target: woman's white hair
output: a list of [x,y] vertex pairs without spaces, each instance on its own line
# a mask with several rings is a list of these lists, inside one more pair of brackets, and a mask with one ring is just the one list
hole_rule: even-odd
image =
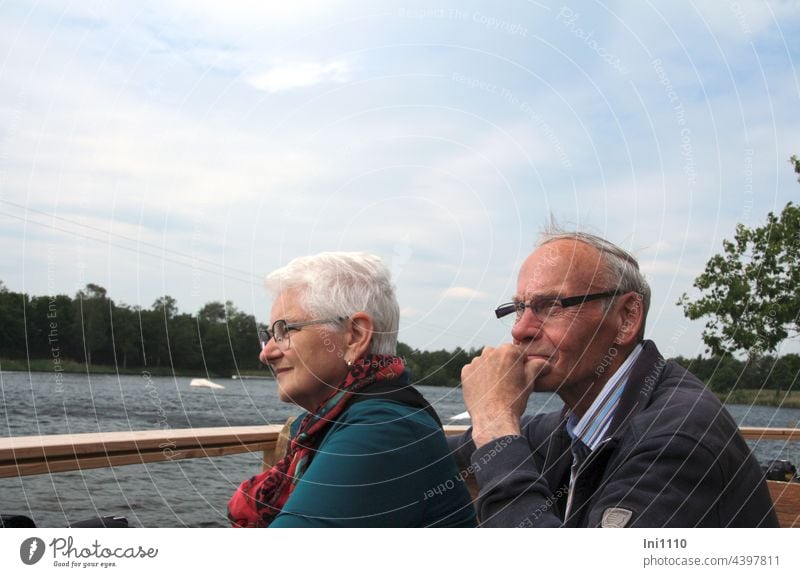
[[364,311],[373,319],[373,335],[368,352],[375,354],[395,355],[399,322],[399,308],[389,270],[378,256],[363,252],[324,252],[316,255],[296,258],[283,267],[272,272],[266,278],[266,287],[275,297],[287,291],[295,292],[303,308],[316,319],[334,318],[347,318],[356,312]]

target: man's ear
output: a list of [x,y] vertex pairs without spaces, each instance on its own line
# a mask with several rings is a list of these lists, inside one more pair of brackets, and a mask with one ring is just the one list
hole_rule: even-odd
[[619,297],[622,305],[619,311],[619,318],[617,334],[615,339],[615,343],[622,346],[631,345],[635,344],[638,340],[638,336],[644,321],[644,317],[642,296],[637,293],[629,293]]
[[346,350],[344,360],[350,362],[354,361],[364,356],[369,349],[373,335],[373,321],[370,315],[364,312],[357,312],[350,316],[349,323],[349,327],[347,331],[345,344]]

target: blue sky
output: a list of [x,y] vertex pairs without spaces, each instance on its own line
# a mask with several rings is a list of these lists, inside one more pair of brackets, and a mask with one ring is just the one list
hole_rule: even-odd
[[88,281],[105,286],[116,301],[148,308],[160,295],[173,295],[182,311],[193,311],[211,300],[226,300],[266,321],[270,304],[260,281],[266,273],[294,257],[324,250],[367,250],[381,255],[394,271],[402,310],[401,340],[423,349],[481,346],[508,341],[508,329],[493,319],[492,309],[512,295],[518,267],[551,214],[564,225],[600,234],[636,253],[654,291],[648,334],[668,354],[702,354],[702,321],[688,322],[675,302],[739,223],[756,225],[800,192],[787,159],[800,151],[799,11],[797,2],[719,1],[655,3],[535,2],[298,2],[2,2],[0,12],[0,278],[9,289],[33,294],[74,293]]

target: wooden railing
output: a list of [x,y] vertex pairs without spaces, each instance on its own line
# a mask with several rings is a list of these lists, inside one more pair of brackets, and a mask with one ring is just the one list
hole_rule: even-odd
[[[84,434],[16,437],[0,439],[0,478],[13,477],[136,464],[170,461],[202,457],[215,457],[250,452],[263,452],[263,465],[270,466],[285,450],[288,425],[279,425],[93,433]],[[768,485],[782,527],[800,527],[800,484],[769,481]],[[747,440],[800,441],[800,429],[771,429],[743,427],[740,432]],[[463,433],[468,428],[464,426],[445,426],[445,434],[452,435]]]
[[800,428],[770,428],[748,427],[740,427],[740,432],[745,439],[757,441],[763,440],[778,441],[800,441]]
[[[794,483],[775,481],[768,481],[767,485],[770,492],[781,527],[800,527],[800,483]],[[763,440],[778,441],[800,441],[800,429],[778,428],[769,428],[741,427],[740,431],[743,437],[748,440],[759,441]]]
[[[274,463],[280,435],[285,426],[279,425],[205,428],[115,432],[0,438],[0,478],[24,476],[127,465],[179,460],[203,457],[215,457],[250,452],[262,452],[264,467]],[[465,426],[449,426],[445,428],[446,434],[458,434],[467,430]]]
[[[201,457],[214,457],[249,452],[263,451],[265,466],[274,462],[274,451],[283,426],[279,425],[136,431],[0,438],[0,478],[165,461],[170,461]],[[740,429],[744,438],[751,440],[800,441],[800,429],[770,429],[746,427]],[[445,433],[449,435],[460,434],[467,430],[467,426],[445,426]]]
[[0,439],[0,478],[147,463],[203,457],[214,457],[249,452],[263,451],[265,464],[270,463],[280,433],[283,427],[279,425],[261,426],[158,430],[18,437]]

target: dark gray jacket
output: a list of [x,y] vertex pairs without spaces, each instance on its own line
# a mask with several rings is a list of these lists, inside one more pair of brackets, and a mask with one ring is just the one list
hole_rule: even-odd
[[762,472],[730,415],[696,377],[672,361],[665,361],[651,341],[647,341],[633,368],[610,427],[607,439],[585,459],[576,476],[569,517],[565,520],[572,459],[564,412],[522,417],[522,436],[506,436],[475,450],[470,431],[463,436],[448,439],[460,465],[476,475],[480,490],[476,507],[483,527],[587,527],[610,526],[663,527],[778,527],[778,523]]

